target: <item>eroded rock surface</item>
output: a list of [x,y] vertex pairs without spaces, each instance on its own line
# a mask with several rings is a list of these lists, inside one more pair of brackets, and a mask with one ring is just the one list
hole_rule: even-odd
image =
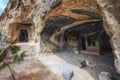
[[[18,63],[16,64],[10,65],[11,67],[12,72],[14,76],[15,80],[41,80],[39,79],[44,80],[65,80],[59,75],[54,73],[46,66],[39,61],[38,61],[35,59],[31,57],[31,58],[28,59],[23,62],[22,61],[19,65]],[[11,74],[10,70],[6,67],[1,70],[0,71],[1,72],[0,75],[0,79],[3,80],[13,80],[12,74]]]
[[[18,43],[31,43],[29,42],[35,43],[35,53],[38,54],[41,52],[62,51],[68,49],[70,49],[74,51],[73,49],[74,49],[78,52],[76,53],[80,53],[83,51],[87,52],[91,52],[93,54],[100,53],[96,55],[107,53],[109,53],[113,51],[115,56],[115,65],[119,73],[120,71],[120,50],[119,52],[120,47],[119,42],[120,44],[120,37],[119,32],[120,28],[118,27],[119,25],[119,19],[115,18],[119,18],[119,14],[114,16],[115,12],[115,9],[118,9],[118,6],[115,6],[114,3],[116,4],[113,0],[113,5],[110,1],[106,2],[101,2],[101,0],[49,0],[10,0],[7,7],[5,11],[0,18],[2,26],[3,43],[9,43],[13,44]],[[108,5],[112,5],[112,7],[110,6]]]
[[99,80],[113,80],[111,74],[107,72],[101,72],[99,75]]

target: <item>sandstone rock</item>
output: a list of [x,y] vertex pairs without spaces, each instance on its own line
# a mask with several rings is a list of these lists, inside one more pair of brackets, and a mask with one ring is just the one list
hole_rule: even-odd
[[64,70],[62,74],[62,76],[63,76],[65,80],[71,80],[74,75],[74,72],[71,70]]
[[50,3],[50,7],[52,8],[57,5],[62,1],[60,0],[51,0],[49,1]]
[[[120,58],[119,60],[120,52],[119,53],[120,44],[119,46],[120,40],[120,29],[118,23],[120,23],[116,20],[120,19],[113,14],[117,11],[114,6],[112,2],[113,0],[106,0],[101,2],[100,0],[56,0],[10,0],[7,7],[5,11],[0,18],[0,19],[2,26],[2,34],[6,36],[2,38],[3,43],[13,43],[11,44],[17,43],[19,42],[20,30],[25,28],[26,30],[25,25],[30,28],[27,28],[29,36],[28,35],[29,41],[27,42],[31,42],[40,43],[35,46],[41,47],[35,49],[41,49],[36,51],[41,52],[49,50],[45,47],[54,48],[53,50],[64,48],[63,47],[66,40],[65,38],[64,40],[65,34],[65,33],[69,31],[70,29],[79,25],[82,25],[86,23],[93,23],[102,22],[102,19],[104,19],[104,22],[108,23],[107,25],[102,24],[102,26],[104,25],[106,32],[109,36],[111,39],[112,46],[114,50],[113,50],[116,56],[117,54],[116,65],[118,72],[120,72],[120,68],[119,70],[120,64]],[[42,32],[46,32],[47,35],[42,35]],[[17,25],[24,25],[24,28],[22,26],[21,28]],[[99,2],[101,6],[101,11],[98,4]],[[56,21],[56,17],[60,19],[61,20]],[[78,32],[83,32],[78,30],[79,29],[77,28]],[[72,44],[72,47],[69,43],[68,46],[69,44],[72,48],[74,44]],[[49,21],[49,24],[46,23]],[[91,24],[88,25],[92,26]],[[80,33],[76,34],[78,35]],[[95,1],[98,1],[98,3],[97,2]],[[99,27],[94,27],[97,28]],[[87,29],[90,30],[92,29]],[[73,33],[75,32],[70,32]],[[111,6],[112,4],[112,8]],[[47,27],[47,31],[46,29]],[[9,37],[9,41],[8,39]]]
[[108,72],[101,72],[99,75],[99,80],[113,80],[111,74]]
[[82,68],[87,67],[87,65],[86,61],[83,61],[79,63],[81,64],[80,68]]
[[79,52],[77,48],[73,48],[73,50],[75,54],[79,54]]
[[117,69],[117,70],[120,74],[120,60],[118,59],[115,60],[115,65]]
[[27,6],[31,4],[31,0],[22,0],[22,1],[25,7],[26,6]]

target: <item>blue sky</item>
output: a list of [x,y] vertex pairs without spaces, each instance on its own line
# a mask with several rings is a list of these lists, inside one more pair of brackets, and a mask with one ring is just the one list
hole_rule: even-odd
[[0,15],[1,15],[6,7],[8,2],[10,1],[8,0],[0,0]]

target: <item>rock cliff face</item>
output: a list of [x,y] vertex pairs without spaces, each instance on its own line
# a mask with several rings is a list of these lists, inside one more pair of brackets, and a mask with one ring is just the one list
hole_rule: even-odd
[[[42,20],[46,13],[47,13],[54,7],[60,3],[60,0],[53,0],[49,1],[41,0],[16,0],[18,1],[14,0],[10,0],[6,9],[4,13],[1,17],[3,29],[2,32],[3,36],[4,34],[3,39],[3,43],[15,43],[20,42],[21,29],[22,30],[27,30],[28,35],[28,41],[31,42],[41,43],[40,37],[40,33],[42,29],[45,26],[41,25],[43,24]],[[26,32],[22,31],[24,32],[23,34]],[[43,48],[42,51],[44,51]],[[23,35],[26,36],[27,36],[27,35]]]
[[[10,43],[14,44],[15,43],[28,42],[39,43],[37,44],[39,51],[43,52],[54,51],[59,51],[67,49],[71,49],[78,52],[85,51],[95,53],[100,53],[100,54],[112,52],[112,48],[116,56],[116,66],[118,70],[119,73],[120,69],[120,61],[119,57],[120,57],[119,45],[115,43],[114,45],[114,41],[116,40],[112,40],[113,38],[114,39],[118,40],[117,42],[119,42],[119,35],[118,36],[119,28],[115,28],[118,29],[118,30],[114,30],[111,25],[103,25],[103,21],[105,23],[105,19],[107,23],[111,21],[107,20],[111,18],[104,17],[109,13],[105,13],[106,9],[102,11],[103,5],[101,6],[102,3],[98,5],[99,1],[100,0],[49,0],[10,0],[7,7],[5,11],[0,18],[2,23],[2,35],[4,35],[3,39],[3,43]],[[113,37],[114,32],[117,36]],[[111,38],[111,43],[110,42],[109,42]],[[112,47],[111,49],[111,45],[112,43]]]

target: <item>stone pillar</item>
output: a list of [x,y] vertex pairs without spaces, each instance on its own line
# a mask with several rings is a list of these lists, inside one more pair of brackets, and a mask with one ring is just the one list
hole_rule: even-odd
[[115,6],[115,0],[97,0],[97,1],[102,12],[103,19],[104,23],[104,27],[109,36],[110,36],[111,40],[111,44],[113,48],[113,50],[115,57],[115,65],[118,72],[119,74],[120,72],[120,29],[118,20],[117,9]]
[[87,36],[85,36],[85,39],[86,51],[88,46],[87,41]]

